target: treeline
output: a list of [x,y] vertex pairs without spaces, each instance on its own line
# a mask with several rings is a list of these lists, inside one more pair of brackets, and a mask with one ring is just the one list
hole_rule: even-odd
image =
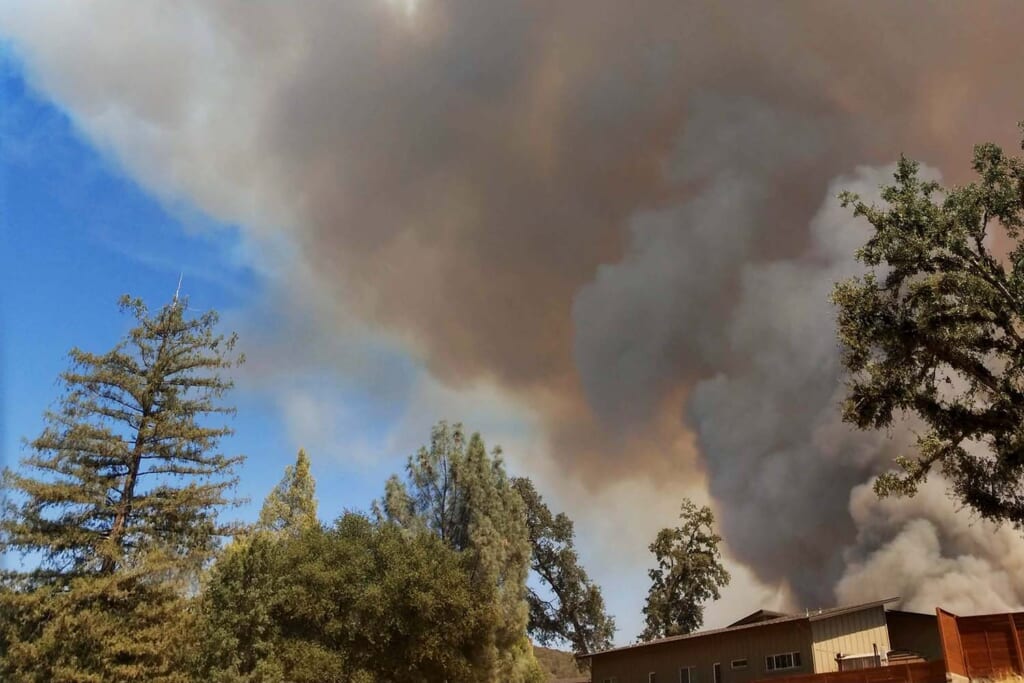
[[[600,591],[579,562],[571,519],[549,509],[529,479],[509,477],[497,449],[489,452],[479,434],[467,435],[459,424],[438,423],[425,446],[409,459],[403,475],[390,477],[370,511],[345,513],[330,525],[320,522],[308,456],[302,451],[266,499],[255,525],[224,524],[241,457],[223,455],[218,443],[231,432],[222,419],[233,411],[221,402],[232,385],[225,372],[245,359],[235,352],[236,337],[217,334],[215,312],[189,317],[184,299],[150,312],[142,301],[125,297],[120,306],[135,317],[135,325],[111,351],[101,355],[73,349],[59,399],[17,468],[4,470],[0,538],[6,559],[22,556],[0,581],[0,679],[7,681],[262,681],[539,681],[544,679],[530,643],[567,645],[578,655],[609,647],[615,630]],[[681,526],[661,531],[651,547],[657,561],[647,602],[645,638],[693,630],[702,624],[702,604],[727,583],[709,510],[684,501]]]

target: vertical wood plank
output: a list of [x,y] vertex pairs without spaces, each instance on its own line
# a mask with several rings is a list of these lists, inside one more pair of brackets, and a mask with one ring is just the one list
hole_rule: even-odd
[[988,664],[989,664],[987,673],[991,674],[994,668],[994,664],[988,630],[983,630],[982,632],[984,637],[986,653],[988,657]]
[[1018,674],[1024,674],[1024,652],[1018,632],[1016,628],[1015,620],[1013,614],[1007,614],[1008,624],[1013,645],[1015,650],[1017,667],[1016,670]]

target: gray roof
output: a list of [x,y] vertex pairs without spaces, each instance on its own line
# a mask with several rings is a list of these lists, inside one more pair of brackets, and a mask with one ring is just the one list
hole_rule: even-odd
[[733,628],[742,625],[757,623],[773,619],[790,616],[796,616],[792,615],[763,609],[760,609],[728,625],[727,628]]
[[[748,617],[740,620],[731,626],[686,634],[666,637],[645,642],[612,648],[580,657],[581,658],[602,655],[615,652],[668,643],[683,640],[694,639],[747,629],[751,629],[791,622],[800,621],[814,622],[849,613],[874,608],[898,601],[899,597],[892,597],[865,603],[824,609],[810,610],[804,614],[792,615],[784,615],[750,623],[743,623]],[[759,612],[754,612],[751,616],[755,616]]]

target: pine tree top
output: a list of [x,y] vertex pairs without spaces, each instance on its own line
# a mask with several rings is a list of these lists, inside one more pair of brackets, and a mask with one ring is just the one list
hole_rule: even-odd
[[234,353],[237,338],[216,333],[217,315],[213,310],[189,317],[187,299],[177,300],[151,313],[140,299],[124,296],[119,308],[135,318],[135,326],[106,354],[71,349],[69,369],[61,375],[62,394],[53,409],[46,412],[43,432],[29,444],[19,468],[4,470],[3,483],[7,494],[0,520],[0,538],[6,551],[32,553],[40,558],[37,569],[29,574],[35,581],[117,571],[159,556],[164,567],[198,567],[210,557],[219,536],[232,530],[217,520],[217,510],[232,502],[226,495],[235,482],[233,469],[243,458],[219,453],[218,441],[233,431],[216,420],[235,412],[219,401],[233,385],[224,372],[245,359]]

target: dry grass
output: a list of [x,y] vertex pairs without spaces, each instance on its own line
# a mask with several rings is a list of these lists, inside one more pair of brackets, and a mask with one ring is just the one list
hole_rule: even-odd
[[989,679],[992,683],[1024,683],[1024,676],[1011,672],[992,677],[994,678]]

